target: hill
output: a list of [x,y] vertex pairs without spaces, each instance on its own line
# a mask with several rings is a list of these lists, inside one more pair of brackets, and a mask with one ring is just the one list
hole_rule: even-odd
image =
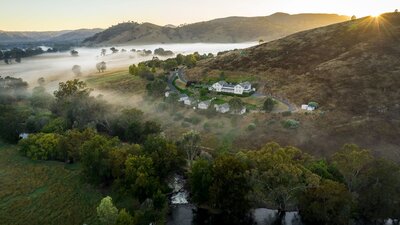
[[[312,101],[318,102],[321,106],[319,115],[314,114],[303,123],[310,123],[310,129],[298,132],[291,137],[286,136],[281,138],[283,142],[287,142],[317,151],[324,146],[327,148],[350,142],[377,149],[390,149],[391,153],[399,157],[400,140],[397,136],[400,132],[400,14],[391,13],[384,14],[377,18],[369,17],[297,33],[285,38],[242,50],[231,51],[209,60],[199,62],[197,67],[187,72],[190,79],[206,80],[211,76],[217,76],[223,70],[225,75],[241,73],[255,76],[258,81],[259,90],[265,93],[271,93],[282,96],[299,105]],[[248,140],[256,142],[254,135]]]
[[122,44],[127,43],[157,43],[161,42],[170,43],[180,43],[185,42],[189,43],[202,42],[231,43],[264,40],[271,40],[291,34],[300,31],[349,20],[348,16],[341,16],[334,14],[302,14],[292,15],[281,13],[277,13],[269,16],[259,17],[231,17],[196,23],[178,27],[168,26],[160,26],[148,23],[138,24],[140,23],[122,23],[111,27],[85,40],[84,43],[88,45]]
[[33,32],[20,32],[4,31],[0,31],[0,44],[19,44],[41,42],[54,42],[58,43],[69,42],[81,42],[86,38],[94,35],[94,34],[102,31],[102,29],[95,28],[97,29],[87,29],[71,30],[55,31]]

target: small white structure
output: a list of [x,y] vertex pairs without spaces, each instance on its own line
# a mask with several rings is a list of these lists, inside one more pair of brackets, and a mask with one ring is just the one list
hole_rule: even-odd
[[184,100],[184,104],[190,106],[192,105],[197,101],[193,98],[189,97]]
[[246,113],[247,110],[246,107],[243,107],[241,111],[236,114],[241,115],[242,115]]
[[214,105],[215,108],[217,112],[224,113],[225,113],[229,112],[230,108],[229,104],[227,103],[223,103],[225,104],[218,105]]
[[316,108],[313,106],[308,106],[307,109],[307,111],[314,111]]
[[28,133],[21,133],[20,135],[19,133],[19,138],[22,139],[26,139],[30,136],[29,135]]
[[188,95],[184,94],[181,94],[179,97],[178,101],[181,102],[183,102],[189,98]]
[[200,109],[204,109],[204,110],[208,109],[211,104],[211,100],[206,100],[208,101],[203,101],[198,104],[198,108]]
[[240,83],[235,85],[234,84],[230,84],[225,81],[220,81],[216,83],[215,83],[210,87],[209,88],[210,91],[213,91],[225,93],[231,93],[241,95],[244,93],[248,93],[252,91],[255,91],[255,89],[251,87],[251,83],[247,82]]
[[316,107],[311,105],[303,104],[302,103],[301,108],[302,110],[313,111],[317,110],[316,109]]
[[165,97],[167,97],[168,98],[170,94],[170,92],[168,91],[165,92]]

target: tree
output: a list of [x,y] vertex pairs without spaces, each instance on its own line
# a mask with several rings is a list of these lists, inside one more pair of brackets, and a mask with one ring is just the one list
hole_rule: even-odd
[[31,105],[35,108],[50,109],[51,106],[54,102],[54,97],[49,93],[46,90],[43,86],[39,86],[32,89],[32,95],[30,99],[31,101]]
[[37,82],[39,86],[44,86],[46,82],[44,78],[43,77],[39,77],[41,78],[38,78]]
[[65,82],[60,82],[59,85],[58,90],[54,91],[54,96],[56,97],[57,101],[63,101],[69,98],[73,97],[77,97],[81,98],[89,96],[91,89],[87,88],[87,86],[85,82],[81,81],[80,82],[78,78],[73,80],[69,80]]
[[147,84],[146,88],[148,92],[149,95],[155,97],[160,97],[164,96],[165,89],[167,85],[166,82],[160,79],[157,79]]
[[264,101],[263,108],[266,112],[271,112],[276,104],[277,104],[276,101],[275,101],[271,98],[269,97]]
[[95,135],[94,137],[87,141],[82,144],[81,149],[81,160],[83,168],[83,172],[88,179],[94,183],[104,183],[106,184],[112,182],[112,174],[110,160],[110,155],[111,149],[119,144],[117,137],[112,139],[99,135]]
[[97,210],[97,215],[99,220],[101,224],[106,225],[112,225],[116,224],[118,217],[118,210],[114,205],[111,197],[107,196],[108,197],[103,198],[100,203],[96,210]]
[[233,97],[235,98],[230,99],[228,103],[229,103],[230,108],[234,113],[238,113],[242,111],[244,106],[244,105],[243,101],[239,98],[237,97]]
[[246,154],[249,160],[253,162],[252,181],[257,199],[266,201],[275,205],[282,216],[285,212],[288,205],[294,205],[296,202],[296,196],[301,192],[319,183],[319,177],[313,174],[303,166],[306,157],[299,149],[292,147],[282,147],[275,143],[270,143],[260,150],[247,152]]
[[138,74],[139,76],[139,71],[138,67],[134,64],[130,66],[129,67],[129,74],[137,76]]
[[82,74],[81,70],[81,66],[77,65],[74,65],[72,68],[72,72],[73,72],[75,76],[81,76]]
[[343,176],[347,186],[350,192],[356,191],[360,184],[360,173],[365,167],[372,159],[371,153],[367,150],[359,148],[357,145],[349,144],[345,144],[342,149],[333,155],[333,163],[338,169]]
[[351,20],[356,20],[357,18],[354,14],[351,18]]
[[265,40],[261,39],[259,40],[259,44],[261,44],[265,42],[263,41]]
[[127,185],[128,190],[131,190],[134,196],[136,197],[142,202],[148,198],[151,198],[158,188],[158,181],[155,175],[156,173],[153,165],[153,161],[150,157],[144,156],[130,156],[125,163],[125,181]]
[[111,50],[113,54],[118,53],[119,50],[114,47],[111,47],[110,50]]
[[105,56],[107,51],[106,49],[102,49],[101,52],[101,56]]
[[352,209],[352,198],[351,194],[347,189],[345,185],[329,180],[325,180],[318,186],[310,188],[300,195],[299,200],[299,212],[303,221],[307,224],[330,225],[348,225],[350,220]]
[[210,200],[211,206],[221,210],[232,217],[242,217],[249,209],[249,204],[248,195],[251,189],[249,185],[248,178],[246,171],[246,165],[234,156],[224,155],[216,159],[213,165],[213,181],[210,190]]
[[178,66],[178,63],[176,59],[167,59],[163,64],[163,69],[166,71],[170,71]]
[[124,209],[123,209],[119,211],[118,216],[116,223],[116,225],[135,225],[134,222],[134,220],[132,216]]
[[100,62],[96,64],[96,69],[100,72],[98,73],[103,72],[107,69],[106,62],[102,61],[103,62]]
[[157,172],[158,177],[163,179],[176,172],[180,170],[182,165],[184,161],[182,153],[178,150],[175,144],[168,141],[163,137],[159,136],[155,136],[149,135],[144,145],[143,151],[145,155],[151,158],[154,164],[154,167]]
[[213,179],[212,168],[212,163],[208,161],[203,159],[199,159],[194,162],[190,172],[189,175],[189,181],[191,190],[192,200],[198,204],[208,203],[209,199],[209,190],[212,184]]
[[75,50],[71,50],[70,52],[71,56],[78,56],[79,52]]
[[193,160],[200,154],[200,150],[199,146],[201,138],[200,139],[200,134],[192,130],[184,134],[182,138],[179,143],[180,147],[186,152],[187,159],[189,167],[189,169],[192,165]]
[[398,9],[394,9],[396,10],[393,12],[398,13]]
[[400,195],[398,190],[400,190],[400,167],[396,164],[383,159],[375,159],[367,165],[365,169],[360,172],[360,185],[357,192],[358,196],[358,211],[362,220],[367,224],[384,224],[384,221],[388,218],[398,219],[400,216],[395,214],[400,200]]

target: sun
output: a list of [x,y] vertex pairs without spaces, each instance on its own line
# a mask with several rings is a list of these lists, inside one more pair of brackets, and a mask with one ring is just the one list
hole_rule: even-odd
[[380,13],[375,13],[371,14],[371,17],[377,18],[382,14]]

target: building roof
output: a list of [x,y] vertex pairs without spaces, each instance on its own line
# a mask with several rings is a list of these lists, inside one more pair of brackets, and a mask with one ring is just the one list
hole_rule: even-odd
[[212,101],[210,100],[205,100],[207,101],[203,101],[198,104],[206,104],[204,105],[209,106],[210,105]]
[[251,83],[246,81],[247,82],[243,82],[239,84],[241,86],[245,89],[250,89],[251,87]]
[[221,109],[229,109],[230,107],[228,103],[225,103],[217,106]]

